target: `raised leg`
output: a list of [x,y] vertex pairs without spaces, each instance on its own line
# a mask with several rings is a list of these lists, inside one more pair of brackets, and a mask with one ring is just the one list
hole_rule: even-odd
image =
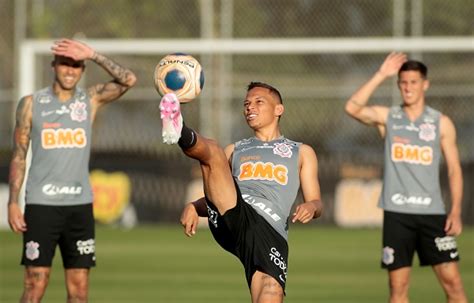
[[215,140],[205,138],[194,131],[183,125],[179,101],[174,94],[166,94],[162,99],[160,103],[160,109],[163,128],[162,129],[163,142],[170,144],[179,144],[185,154],[189,157],[198,160],[200,164],[203,177],[204,189],[205,194],[214,204],[221,215],[236,205],[237,195],[227,156],[224,151]]

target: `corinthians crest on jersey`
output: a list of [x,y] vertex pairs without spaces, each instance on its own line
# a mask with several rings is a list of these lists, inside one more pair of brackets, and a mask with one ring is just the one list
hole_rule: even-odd
[[431,141],[435,140],[436,136],[436,127],[434,124],[428,123],[424,123],[419,126],[419,137],[420,139],[428,142]]
[[284,142],[282,143],[275,143],[274,146],[273,151],[275,155],[278,155],[285,158],[291,158],[292,154],[292,147],[291,145]]
[[87,118],[87,113],[86,106],[87,106],[85,102],[81,102],[77,100],[75,100],[75,102],[70,104],[69,107],[71,110],[71,120],[79,122],[85,121]]

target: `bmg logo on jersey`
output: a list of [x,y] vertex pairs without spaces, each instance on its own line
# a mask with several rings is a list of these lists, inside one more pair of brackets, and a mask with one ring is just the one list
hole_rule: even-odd
[[264,162],[245,162],[240,165],[240,173],[238,177],[240,181],[249,180],[261,180],[274,181],[282,185],[286,185],[288,182],[288,168],[283,165],[276,165],[270,162],[262,163]]
[[41,139],[42,147],[45,149],[70,148],[83,148],[87,145],[87,140],[86,131],[82,128],[77,128],[73,129],[69,128],[64,129],[61,128],[57,129],[43,129],[41,133]]
[[405,162],[413,164],[429,165],[432,164],[433,158],[433,151],[432,147],[428,146],[420,146],[407,144],[397,143],[393,143],[391,150],[391,158],[393,162]]
[[95,252],[95,240],[91,238],[91,239],[86,240],[84,241],[80,240],[76,242],[77,249],[81,255],[85,255],[94,254]]

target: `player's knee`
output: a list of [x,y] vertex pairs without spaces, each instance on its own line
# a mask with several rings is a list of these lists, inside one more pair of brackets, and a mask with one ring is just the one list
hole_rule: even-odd
[[407,296],[409,287],[409,281],[404,279],[400,279],[396,280],[391,280],[389,281],[390,295],[393,297],[403,297]]
[[268,280],[262,285],[262,289],[259,298],[258,303],[278,303],[283,302],[284,294],[283,290],[279,283],[275,281],[272,279],[273,280]]
[[445,263],[435,267],[435,271],[444,290],[448,298],[462,298],[465,296],[464,291],[462,280],[457,268],[454,263]]
[[443,287],[445,290],[448,297],[453,298],[459,298],[464,296],[464,290],[461,279],[460,277],[456,277],[446,281],[441,282],[443,283]]
[[49,278],[49,274],[42,272],[27,272],[25,276],[24,285],[24,290],[21,302],[40,302],[46,290],[48,284]]
[[87,302],[88,292],[88,287],[86,282],[84,281],[77,281],[74,283],[69,285],[68,290],[68,295],[67,293],[68,298],[68,302]]
[[258,303],[279,303],[283,302],[284,294],[281,288],[282,287],[278,288],[268,289],[263,289],[258,301]]
[[206,143],[208,147],[211,151],[222,150],[222,149],[216,140],[210,138],[206,138]]
[[87,302],[88,294],[87,296],[87,291],[83,293],[68,294],[68,302],[80,303]]
[[215,140],[209,140],[209,144],[208,146],[211,157],[211,160],[217,162],[222,162],[226,163],[227,166],[228,164],[227,159],[224,151],[218,144]]
[[45,288],[32,287],[31,285],[27,286],[25,285],[24,291],[21,298],[20,302],[31,302],[35,303],[37,302],[41,302],[45,292]]
[[86,302],[88,295],[88,270],[84,269],[70,269],[66,271],[67,294],[69,302]]
[[26,287],[33,288],[38,288],[38,289],[46,287],[49,281],[49,272],[47,271],[32,269],[27,269],[24,282]]

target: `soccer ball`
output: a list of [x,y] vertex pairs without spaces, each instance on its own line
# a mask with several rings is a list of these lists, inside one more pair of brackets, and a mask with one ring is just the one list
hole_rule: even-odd
[[181,53],[174,53],[166,56],[160,60],[155,69],[154,76],[154,80],[155,86],[159,94],[163,96],[168,93],[172,93],[176,94],[181,103],[189,102],[196,98],[200,93],[204,84],[204,76],[202,68],[199,62],[193,57],[189,55]]

